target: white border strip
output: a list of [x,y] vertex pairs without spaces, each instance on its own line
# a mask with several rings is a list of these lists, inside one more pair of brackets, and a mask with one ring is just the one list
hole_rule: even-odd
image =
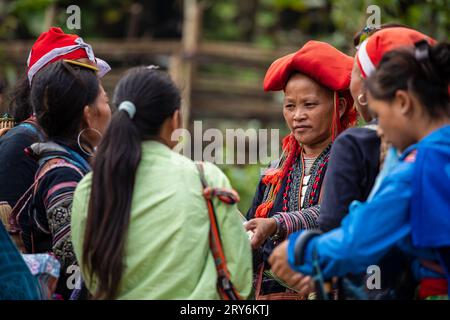
[[362,43],[358,51],[358,58],[361,66],[366,77],[369,77],[376,69],[369,56],[367,52],[366,47],[368,42],[368,38],[362,42]]

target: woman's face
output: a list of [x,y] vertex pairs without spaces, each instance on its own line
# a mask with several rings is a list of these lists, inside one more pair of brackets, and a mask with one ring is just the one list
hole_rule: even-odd
[[307,146],[313,146],[331,138],[331,127],[333,115],[333,93],[329,89],[325,88],[312,79],[302,74],[297,73],[292,76],[287,83],[285,89],[285,96],[284,100],[283,113],[286,123],[298,142]]
[[96,130],[87,130],[86,135],[91,145],[96,146],[99,144],[101,138],[99,134],[91,131],[98,130],[102,135],[106,130],[111,118],[111,109],[109,105],[109,100],[106,93],[101,85],[99,85],[99,93],[96,99],[92,105],[87,107],[89,109],[85,109],[85,120],[90,128]]
[[360,96],[362,101],[367,101],[366,91],[364,89],[364,80],[355,57],[352,70],[350,86],[350,91],[354,101],[357,109],[359,113],[364,120],[364,121],[369,122],[373,120],[372,116],[369,111],[368,104],[361,104],[358,98]]
[[388,101],[375,99],[369,92],[367,95],[371,112],[378,118],[378,125],[381,129],[383,137],[388,143],[390,143],[399,150],[402,151],[415,142],[414,138],[411,133],[412,128],[411,119],[402,112],[401,101],[397,98],[390,102]]

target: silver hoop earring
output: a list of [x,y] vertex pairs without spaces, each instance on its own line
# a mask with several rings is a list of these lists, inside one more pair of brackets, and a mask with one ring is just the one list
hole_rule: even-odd
[[97,133],[100,137],[101,140],[102,136],[102,135],[100,131],[96,129],[92,128],[86,128],[82,130],[81,130],[78,135],[77,138],[77,143],[81,151],[87,155],[91,157],[93,157],[96,150],[96,147],[93,147],[94,152],[89,152],[87,151],[82,147],[80,139],[81,139],[81,136],[85,131],[90,130],[91,130]]
[[363,94],[358,95],[357,100],[360,105],[365,106],[369,103],[368,102],[367,100],[362,100],[363,98],[365,99],[365,94],[361,93]]

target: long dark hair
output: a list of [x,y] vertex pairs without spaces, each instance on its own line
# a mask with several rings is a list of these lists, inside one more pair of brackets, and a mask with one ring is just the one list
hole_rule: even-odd
[[119,82],[115,90],[113,102],[118,108],[123,101],[128,101],[134,104],[136,112],[132,119],[125,110],[118,110],[114,115],[98,149],[94,167],[86,228],[84,237],[83,254],[83,264],[91,279],[95,278],[98,284],[93,298],[100,299],[114,299],[117,295],[124,267],[123,262],[124,251],[129,223],[132,199],[136,173],[141,157],[141,140],[156,138],[163,123],[167,118],[171,117],[180,106],[180,95],[178,90],[171,80],[165,73],[145,67],[138,67],[130,70]]
[[443,116],[450,117],[449,89],[450,73],[450,43],[441,43],[430,47],[426,41],[421,41],[417,43],[415,48],[401,49],[391,51],[384,55],[377,70],[366,80],[365,84],[371,95],[377,99],[389,101],[393,100],[397,90],[409,90],[414,93],[425,108],[425,111],[433,120]]
[[100,83],[98,78],[94,71],[80,66],[76,66],[63,61],[59,61],[45,66],[34,78],[30,94],[30,101],[36,115],[39,124],[45,132],[49,139],[55,140],[74,141],[82,125],[84,107],[94,103],[99,93],[99,87]]

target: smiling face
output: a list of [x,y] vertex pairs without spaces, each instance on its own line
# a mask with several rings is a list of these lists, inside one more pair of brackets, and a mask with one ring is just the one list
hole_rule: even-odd
[[312,79],[300,73],[292,75],[286,85],[283,112],[286,123],[298,142],[307,146],[313,146],[324,142],[331,139],[331,127],[333,115],[333,92],[322,86]]

